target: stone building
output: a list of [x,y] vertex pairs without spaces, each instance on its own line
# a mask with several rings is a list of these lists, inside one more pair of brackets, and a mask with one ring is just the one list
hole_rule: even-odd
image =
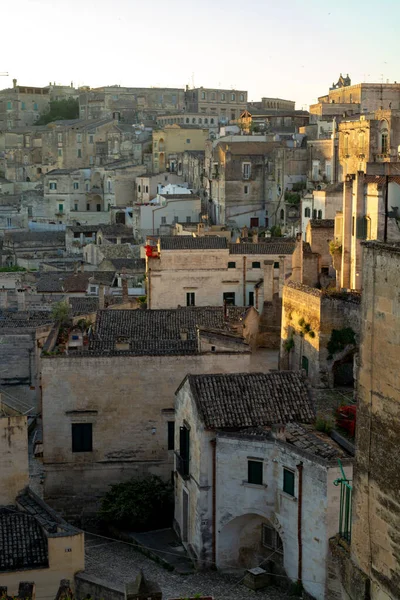
[[203,87],[191,89],[187,86],[185,93],[185,112],[190,113],[199,113],[205,115],[215,115],[219,123],[226,123],[236,120],[246,107],[247,103],[247,92],[238,90],[227,90],[203,88]]
[[[400,127],[400,110],[393,109],[377,110],[371,113],[362,115],[358,119],[342,121],[339,125],[339,160],[341,164],[344,178],[348,175],[353,175],[360,171],[372,174],[372,163],[381,164],[381,173],[383,173],[384,163],[399,163]],[[399,86],[399,103],[400,101],[400,84]]]
[[178,160],[178,155],[187,150],[196,151],[204,151],[209,134],[208,129],[192,128],[182,125],[169,125],[161,129],[157,129],[153,131],[153,170],[155,174],[166,171],[177,172]]
[[293,240],[278,241],[271,238],[258,243],[247,243],[229,244],[225,237],[213,236],[195,237],[188,235],[181,236],[165,236],[160,238],[151,255],[146,257],[148,307],[153,309],[168,308],[175,308],[179,306],[221,306],[224,302],[230,305],[253,306],[262,313],[264,302],[272,302],[273,296],[281,290],[285,279],[292,271],[291,257],[294,249]]
[[[353,389],[354,385],[360,329],[360,295],[355,293],[338,293],[328,290],[323,290],[290,280],[283,289],[280,361],[280,369],[305,370],[312,385],[316,387],[329,388],[340,386]],[[335,329],[336,335],[331,335]]]
[[[135,475],[157,474],[168,480],[173,468],[173,445],[171,439],[174,417],[174,392],[187,373],[238,372],[260,370],[259,363],[249,350],[240,333],[240,318],[244,308],[229,307],[227,312],[220,307],[152,311],[140,310],[117,310],[99,311],[90,343],[74,353],[42,356],[43,460],[45,471],[44,496],[51,505],[77,517],[96,509],[99,499],[107,490],[110,484],[125,480]],[[216,334],[211,348],[209,343],[210,329]],[[268,361],[264,361],[262,368],[269,369]],[[205,330],[201,336],[198,332],[198,326]],[[50,352],[54,346],[50,345],[45,348]]]
[[0,417],[0,590],[7,589],[10,594],[16,594],[22,577],[25,581],[34,581],[36,586],[36,600],[44,600],[56,596],[61,579],[67,578],[73,581],[75,573],[84,569],[84,534],[64,521],[29,488],[27,416],[21,417]]
[[361,290],[362,254],[361,241],[366,240],[377,240],[391,242],[396,242],[400,240],[400,230],[398,224],[398,216],[400,208],[400,165],[388,165],[395,174],[391,175],[382,175],[366,174],[360,171],[354,176],[348,176],[344,184],[342,213],[337,213],[335,227],[335,238],[338,251],[341,256],[338,266],[338,276],[341,288]]
[[0,313],[0,385],[27,385],[39,392],[40,378],[40,364],[39,366],[41,347],[48,336],[53,323],[50,312],[42,311],[25,310],[25,291],[17,292],[19,303],[19,311],[8,310],[7,303],[8,290],[1,290],[0,295],[2,306]]
[[178,193],[159,194],[148,204],[139,204],[134,207],[133,216],[133,231],[136,238],[141,240],[145,240],[146,236],[159,235],[162,233],[163,226],[173,226],[177,223],[193,223],[198,224],[201,220],[201,201],[200,197],[183,188],[178,188]]
[[116,116],[125,123],[129,124],[140,123],[144,120],[156,120],[158,116],[168,112],[175,113],[182,112],[185,105],[184,90],[177,88],[144,88],[113,86],[105,86],[100,88],[86,89],[81,89],[79,96],[80,118],[89,120],[107,118]]
[[328,94],[318,98],[318,103],[310,106],[311,119],[324,119],[341,118],[344,114],[348,116],[363,114],[383,109],[392,109],[396,110],[400,109],[400,84],[396,82],[392,83],[365,83],[335,87],[330,89]]
[[47,111],[50,105],[50,96],[48,88],[42,88],[22,86],[17,84],[17,80],[14,79],[12,88],[0,90],[0,130],[9,129],[33,125],[40,115]]
[[201,566],[208,567],[215,563],[218,569],[233,573],[260,566],[269,574],[268,582],[279,586],[286,583],[284,578],[301,583],[305,591],[318,600],[324,600],[327,582],[326,563],[329,538],[336,532],[339,510],[339,493],[332,483],[338,475],[337,457],[345,458],[347,474],[351,477],[351,461],[346,460],[346,454],[326,435],[322,435],[313,430],[314,413],[306,384],[299,373],[276,372],[208,375],[187,375],[176,392],[175,407],[175,526],[184,543]]
[[400,423],[399,412],[400,391],[397,365],[399,349],[399,265],[400,251],[399,244],[386,244],[378,242],[364,242],[363,247],[363,295],[361,309],[360,367],[357,390],[358,394],[355,467],[354,480],[350,484],[350,491],[343,499],[343,514],[347,515],[352,502],[350,517],[341,522],[338,536],[331,543],[334,566],[331,579],[341,583],[337,586],[335,598],[347,598],[353,600],[369,599],[374,600],[399,598],[400,564],[398,559],[399,547],[398,532],[399,528],[398,497],[400,465],[398,452]]
[[305,181],[307,158],[307,150],[303,148],[287,148],[284,142],[270,141],[264,136],[233,136],[207,143],[205,159],[205,175],[208,180],[205,186],[209,207],[210,218],[217,224],[227,224],[238,227],[246,226],[255,227],[270,227],[274,225],[285,226],[286,218],[285,212],[284,191],[291,188],[294,183]]
[[141,176],[136,177],[135,186],[135,200],[137,204],[147,204],[156,197],[161,188],[169,184],[182,184],[182,177],[177,172],[166,171],[168,172],[162,172],[155,174],[150,173],[139,175]]
[[335,219],[337,212],[342,212],[343,198],[343,182],[333,184],[329,184],[324,189],[318,190],[313,190],[312,194],[308,193],[301,200],[301,219],[303,239],[306,239],[306,231],[308,223],[312,219]]
[[[253,131],[258,133],[273,134],[278,135],[283,139],[292,139],[293,134],[298,133],[300,128],[309,124],[309,112],[301,110],[294,110],[294,107],[283,109],[271,108],[260,103],[251,103],[246,110],[241,113],[237,121],[240,128],[246,135]],[[265,104],[273,104],[274,100]]]
[[5,233],[3,242],[2,255],[2,259],[3,265],[11,266],[16,265],[28,268],[38,268],[39,262],[44,259],[56,256],[63,256],[65,249],[65,233],[57,231],[10,231]]

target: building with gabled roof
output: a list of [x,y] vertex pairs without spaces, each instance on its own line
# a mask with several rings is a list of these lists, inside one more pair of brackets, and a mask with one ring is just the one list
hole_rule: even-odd
[[[246,339],[257,325],[251,308],[221,307],[193,307],[170,310],[99,310],[87,345],[64,352],[50,336],[42,354],[43,427],[43,458],[46,474],[44,489],[45,498],[55,507],[78,518],[83,505],[88,512],[97,510],[99,499],[111,483],[122,481],[136,475],[157,474],[168,480],[172,471],[173,453],[174,391],[188,372],[207,373],[231,373],[269,369],[272,359],[269,355],[262,358],[253,355]],[[79,443],[73,441],[79,432]]]
[[339,494],[332,482],[339,476],[338,458],[342,461],[347,473],[351,477],[353,458],[327,435],[316,431],[313,425],[315,416],[313,404],[304,376],[299,373],[281,371],[261,373],[212,374],[188,374],[175,393],[175,528],[185,546],[196,560],[199,567],[208,568],[212,565],[230,574],[261,567],[271,585],[288,588],[291,582],[298,581],[313,598],[324,600],[328,578],[326,564],[329,537],[335,532],[339,515]]

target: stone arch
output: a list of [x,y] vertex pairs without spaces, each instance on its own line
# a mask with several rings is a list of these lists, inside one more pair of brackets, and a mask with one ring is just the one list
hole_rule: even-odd
[[[222,526],[218,534],[217,549],[217,565],[219,569],[227,572],[239,569],[247,569],[256,567],[264,561],[274,573],[285,573],[283,566],[284,556],[284,542],[282,534],[267,517],[256,511],[252,511],[232,519]],[[267,532],[267,537],[272,534],[270,545],[279,544],[279,551],[265,545],[264,526]]]

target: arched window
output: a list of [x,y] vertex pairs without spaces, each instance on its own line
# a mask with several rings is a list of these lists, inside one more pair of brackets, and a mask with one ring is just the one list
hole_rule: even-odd
[[198,123],[201,124],[202,124],[202,120],[201,116],[198,120]]
[[364,154],[365,146],[365,136],[364,132],[360,132],[358,138],[358,144],[359,154]]
[[349,151],[349,137],[346,133],[344,136],[344,155],[347,156]]
[[231,96],[231,101],[235,101],[236,99],[236,95],[232,93]]
[[284,209],[281,209],[280,214],[280,218],[282,222],[284,220],[285,212],[284,214]]
[[306,209],[305,207],[305,217],[308,217],[308,219],[311,215],[311,210],[308,206]]
[[186,123],[189,124],[190,120],[189,118],[186,118]]
[[214,118],[211,118],[210,121],[211,124],[214,124]]
[[313,209],[313,219],[316,219],[317,217],[317,210],[315,209]]
[[204,121],[205,124],[208,124],[208,118],[205,118]]
[[388,134],[387,130],[383,130],[381,133],[381,153],[383,154],[387,154],[388,150]]
[[192,124],[195,124],[196,123],[196,119],[194,116],[192,119]]
[[322,219],[322,210],[318,210],[318,219]]

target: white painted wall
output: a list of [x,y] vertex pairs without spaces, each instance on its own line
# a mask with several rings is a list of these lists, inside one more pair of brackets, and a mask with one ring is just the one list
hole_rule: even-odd
[[165,204],[161,205],[140,205],[139,229],[142,235],[157,235],[161,224],[163,224],[163,218],[165,218],[165,224],[173,224],[175,219],[181,222],[186,222],[188,217],[193,222],[198,222],[201,210],[201,201],[199,197],[188,195],[188,198],[183,200],[166,199]]

